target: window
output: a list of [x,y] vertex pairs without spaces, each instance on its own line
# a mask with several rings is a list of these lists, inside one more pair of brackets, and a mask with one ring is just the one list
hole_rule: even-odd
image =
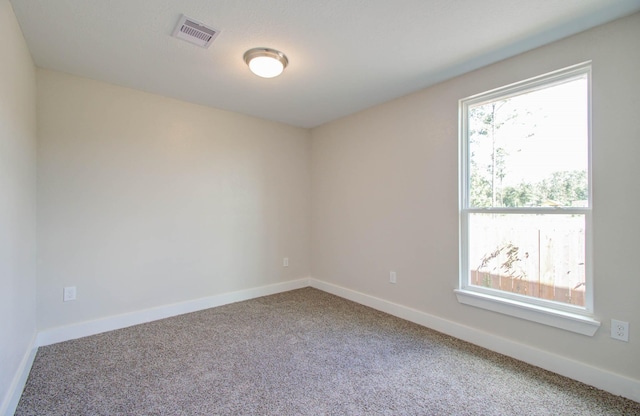
[[581,64],[576,66],[460,100],[460,285],[456,293],[460,302],[593,336],[599,325],[593,318],[593,287],[590,264],[591,230],[590,131],[590,64]]

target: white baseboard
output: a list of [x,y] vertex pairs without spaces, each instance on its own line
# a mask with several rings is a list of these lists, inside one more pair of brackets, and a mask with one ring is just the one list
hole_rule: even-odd
[[310,277],[309,282],[310,286],[372,308],[418,324],[485,348],[511,357],[612,393],[640,402],[640,380],[633,379],[577,361],[491,334],[414,309],[316,279]]
[[20,363],[5,397],[4,397],[0,406],[0,415],[10,416],[14,414],[20,399],[34,360],[37,350],[37,336],[35,333]]
[[249,289],[226,293],[174,304],[118,315],[40,331],[37,338],[37,346],[43,346],[127,327],[192,312],[232,303],[306,287],[309,285],[309,278],[304,278],[296,280],[273,284]]

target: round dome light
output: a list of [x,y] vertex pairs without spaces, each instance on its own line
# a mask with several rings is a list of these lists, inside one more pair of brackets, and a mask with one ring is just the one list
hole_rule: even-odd
[[247,51],[244,55],[244,60],[254,74],[264,78],[272,78],[281,74],[288,64],[288,58],[281,52],[273,49],[265,48],[255,48]]

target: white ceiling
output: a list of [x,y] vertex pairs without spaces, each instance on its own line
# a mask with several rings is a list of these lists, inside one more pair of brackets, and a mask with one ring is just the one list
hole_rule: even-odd
[[[210,106],[304,127],[312,127],[409,93],[446,79],[640,10],[640,0],[255,0],[10,0],[35,62],[39,66]],[[290,64],[281,76],[273,79],[262,79],[250,73],[242,58],[245,51],[255,47],[269,47],[281,50],[288,56]],[[208,50],[174,38],[170,35],[182,13],[222,31]]]

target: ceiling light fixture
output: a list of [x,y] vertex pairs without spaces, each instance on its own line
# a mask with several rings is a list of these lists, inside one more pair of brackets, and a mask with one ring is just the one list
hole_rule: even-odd
[[282,52],[268,48],[253,48],[244,53],[244,60],[254,74],[264,78],[272,78],[281,74],[288,64],[288,59]]

